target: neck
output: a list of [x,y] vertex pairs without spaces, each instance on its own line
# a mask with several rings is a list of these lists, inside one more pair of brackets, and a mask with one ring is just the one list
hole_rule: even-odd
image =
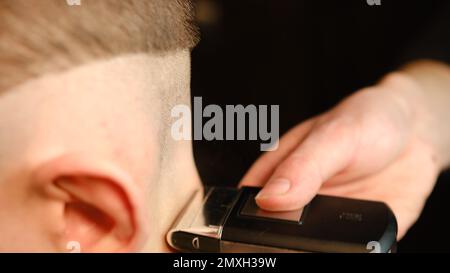
[[149,227],[150,227],[148,240],[142,251],[149,252],[169,252],[173,251],[168,245],[166,241],[166,235],[179,214],[189,200],[194,191],[201,189],[202,186],[194,161],[191,141],[174,141],[171,146],[171,157],[165,161],[171,161],[162,164],[160,177],[156,190],[149,193],[150,195],[148,207]]

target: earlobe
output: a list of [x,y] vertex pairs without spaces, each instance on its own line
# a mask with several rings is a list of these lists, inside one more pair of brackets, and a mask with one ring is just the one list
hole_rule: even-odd
[[79,157],[62,157],[49,162],[39,169],[36,177],[40,185],[45,188],[46,194],[60,202],[63,207],[62,219],[64,228],[60,239],[63,243],[78,242],[82,252],[121,252],[138,251],[145,238],[143,215],[143,203],[136,190],[132,191],[134,184],[110,165],[103,164]]

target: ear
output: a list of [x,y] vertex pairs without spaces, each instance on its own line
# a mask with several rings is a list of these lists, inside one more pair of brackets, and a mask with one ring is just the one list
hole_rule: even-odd
[[139,191],[133,181],[116,167],[110,164],[79,155],[60,157],[49,161],[38,168],[34,179],[37,185],[47,197],[55,201],[61,208],[62,213],[57,216],[58,226],[62,227],[58,241],[70,250],[72,245],[78,246],[81,252],[136,252],[145,241],[146,231],[143,210],[143,196],[138,195]]

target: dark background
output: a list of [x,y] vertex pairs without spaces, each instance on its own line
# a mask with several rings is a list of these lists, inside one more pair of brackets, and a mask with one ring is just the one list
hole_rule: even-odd
[[[382,0],[381,6],[369,6],[365,0],[320,1],[316,0],[196,0],[197,18],[201,32],[201,41],[192,53],[192,96],[202,96],[204,104],[217,104],[223,106],[227,104],[263,104],[280,104],[280,135],[295,125],[330,108],[344,97],[361,88],[374,83],[384,74],[411,60],[422,58],[430,58],[449,61],[450,17],[448,1],[425,0],[421,1]],[[204,184],[235,186],[260,154],[260,143],[256,141],[194,141],[195,158]],[[450,177],[448,173],[442,175],[418,222],[399,244],[399,252],[450,251],[449,217]]]

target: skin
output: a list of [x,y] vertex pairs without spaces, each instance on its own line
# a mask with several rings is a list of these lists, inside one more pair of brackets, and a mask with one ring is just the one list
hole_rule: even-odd
[[[120,56],[110,60],[97,61],[59,73],[44,75],[0,94],[0,208],[0,252],[61,252],[78,251],[87,252],[170,251],[164,239],[167,231],[193,191],[201,187],[192,156],[191,143],[187,141],[176,142],[170,139],[170,122],[166,119],[171,107],[176,103],[189,104],[190,58],[188,51],[174,51],[162,55],[140,54]],[[181,101],[177,101],[166,94],[180,94]]]
[[279,149],[275,152],[266,153],[255,163],[242,180],[241,185],[264,186],[256,200],[261,208],[272,211],[282,211],[300,208],[307,204],[317,193],[363,199],[383,201],[390,206],[398,220],[398,239],[402,238],[419,216],[440,172],[450,164],[450,129],[447,125],[450,117],[450,68],[446,65],[430,61],[419,61],[405,67],[400,71],[389,74],[376,85],[358,91],[327,112],[301,123],[292,129],[281,138]]

